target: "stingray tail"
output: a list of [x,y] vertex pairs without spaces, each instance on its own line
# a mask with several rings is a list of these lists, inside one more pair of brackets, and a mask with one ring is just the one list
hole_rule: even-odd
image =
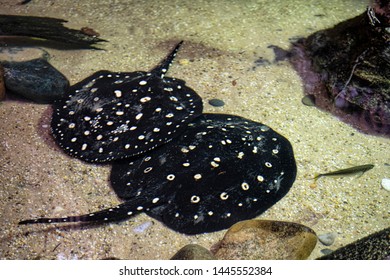
[[157,74],[158,75],[162,78],[164,78],[164,76],[167,72],[173,61],[177,53],[183,42],[184,41],[182,41],[178,43],[168,56],[156,67],[152,70],[152,72]]
[[19,222],[19,225],[25,224],[48,223],[67,223],[82,222],[80,223],[89,222],[110,222],[126,220],[130,217],[143,211],[143,208],[141,207],[134,206],[134,202],[128,201],[124,203],[111,208],[106,209],[88,214],[76,216],[72,216],[56,218],[41,218],[24,220]]

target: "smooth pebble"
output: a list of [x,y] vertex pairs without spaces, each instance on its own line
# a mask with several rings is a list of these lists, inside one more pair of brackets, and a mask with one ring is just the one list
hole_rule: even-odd
[[337,236],[337,234],[335,233],[329,232],[331,233],[327,233],[318,235],[318,240],[324,245],[329,246],[333,244]]
[[315,106],[315,96],[313,95],[305,95],[301,100],[301,101],[304,105],[312,107],[313,106]]
[[180,249],[174,256],[172,256],[171,260],[214,260],[215,258],[210,251],[203,247],[199,245],[195,244],[189,244]]
[[383,178],[381,182],[381,185],[385,190],[390,191],[390,178]]
[[330,249],[326,248],[324,250],[323,248],[320,252],[324,255],[328,255],[334,252],[335,251]]
[[213,106],[216,107],[221,107],[225,105],[224,101],[223,101],[219,99],[210,99],[208,103]]

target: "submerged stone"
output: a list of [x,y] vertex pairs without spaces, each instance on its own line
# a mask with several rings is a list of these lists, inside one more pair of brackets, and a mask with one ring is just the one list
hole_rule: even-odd
[[13,93],[39,103],[50,103],[63,97],[69,86],[69,82],[65,76],[52,66],[49,62],[42,58],[41,58],[21,62],[9,61],[2,61],[1,63],[4,69],[5,88]]
[[337,234],[332,232],[328,233],[326,233],[318,235],[318,239],[323,245],[328,246],[332,245],[334,242],[337,236]]
[[381,181],[381,185],[383,188],[384,189],[388,191],[390,191],[390,178],[383,178]]
[[[382,15],[380,9],[374,6],[358,16],[340,23],[332,28],[321,30],[295,43],[292,49],[291,61],[304,83],[305,95],[312,96],[315,100],[315,106],[323,110],[330,112],[359,130],[366,133],[390,136],[390,31],[390,13]],[[385,9],[390,9],[390,3]]]
[[218,259],[249,260],[261,259],[288,260],[292,260],[307,259],[317,243],[317,236],[313,230],[303,225],[297,223],[267,220],[246,220],[235,224],[228,230],[223,239],[216,250],[215,255]]
[[189,244],[180,249],[174,256],[172,256],[171,260],[214,260],[215,258],[210,251],[203,247],[199,245],[195,244]]
[[221,107],[225,105],[224,101],[223,101],[220,99],[210,99],[208,103],[212,106],[217,107]]
[[19,62],[24,62],[40,58],[48,60],[50,58],[50,54],[45,50],[41,48],[37,47],[19,47],[13,46],[15,47],[1,47],[0,50],[0,62],[6,61]]
[[315,106],[315,99],[314,95],[305,95],[301,100],[303,104],[310,107]]

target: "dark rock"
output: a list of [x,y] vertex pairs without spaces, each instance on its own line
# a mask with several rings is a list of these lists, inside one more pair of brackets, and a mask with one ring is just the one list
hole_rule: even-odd
[[221,107],[225,105],[224,101],[223,101],[219,99],[211,99],[210,101],[209,99],[209,104],[215,107]]
[[334,252],[335,251],[327,248],[323,249],[320,251],[320,252],[325,255],[326,255],[330,254]]
[[305,105],[310,107],[315,106],[315,96],[313,95],[305,95],[301,100],[301,102]]
[[16,94],[39,103],[50,103],[63,97],[69,87],[69,83],[66,77],[56,69],[48,62],[45,59],[40,58],[22,62],[4,61],[1,62],[4,69],[4,75],[5,85],[8,90]]
[[15,46],[11,47],[0,47],[0,64],[4,61],[20,62],[24,61],[24,62],[35,59],[39,58],[46,59],[46,60],[50,59],[50,55],[45,49],[37,47],[20,47]]
[[233,259],[237,260],[272,259],[278,260],[299,259],[307,259],[316,245],[317,237],[313,230],[303,225],[297,223],[265,220],[248,220],[237,223],[230,228],[216,249],[215,255],[217,259]]
[[324,260],[390,260],[390,227],[385,229],[367,236],[334,251],[334,252],[317,259]]
[[172,256],[171,260],[214,260],[215,258],[211,253],[210,251],[203,247],[199,245],[195,244],[189,244],[180,249],[174,256]]
[[[369,10],[356,17],[342,22],[332,28],[319,31],[295,43],[292,52],[291,61],[304,82],[305,94],[315,96],[315,105],[319,108],[332,113],[361,131],[368,133],[390,136],[390,37],[389,26],[390,18],[381,21],[381,25],[375,22],[369,12],[375,17],[381,16],[373,10]],[[387,4],[387,9],[390,9],[390,4]]]

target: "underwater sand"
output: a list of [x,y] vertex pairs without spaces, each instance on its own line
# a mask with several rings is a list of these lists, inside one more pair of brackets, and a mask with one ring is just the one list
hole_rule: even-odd
[[[335,249],[374,232],[390,226],[390,193],[380,186],[381,178],[390,177],[390,167],[383,164],[390,163],[389,139],[362,134],[329,114],[302,104],[303,90],[301,80],[287,61],[258,66],[254,62],[261,57],[272,62],[275,56],[268,45],[276,45],[286,49],[290,47],[289,39],[305,36],[362,13],[368,4],[364,1],[353,0],[267,1],[211,1],[207,0],[195,1],[182,0],[136,1],[119,0],[101,1],[59,1],[33,0],[29,5],[19,6],[15,0],[0,0],[0,13],[5,14],[57,17],[69,20],[67,27],[78,29],[85,26],[91,27],[109,42],[102,45],[105,51],[47,49],[51,55],[50,62],[74,83],[99,70],[124,71],[148,70],[154,67],[179,40],[185,41],[168,75],[185,80],[204,100],[204,112],[236,114],[268,125],[289,139],[293,145],[298,168],[297,178],[289,193],[280,201],[258,218],[298,222],[310,227],[318,233],[337,232],[336,241],[329,248],[318,243],[309,259],[321,256],[321,248]],[[175,233],[144,213],[121,223],[92,227],[44,225],[17,226],[19,220],[41,216],[62,216],[88,213],[113,206],[120,202],[110,187],[108,180],[110,167],[87,164],[64,154],[52,138],[49,131],[51,107],[11,98],[0,103],[0,259],[101,259],[113,257],[123,259],[168,259],[183,246],[194,242],[209,249],[222,238],[225,231],[191,236]],[[323,178],[312,188],[314,174],[369,163],[375,164],[375,168],[360,177]],[[214,98],[222,99],[226,104],[222,107],[211,107],[207,101]],[[141,233],[133,232],[137,227],[149,221],[153,224]]]

